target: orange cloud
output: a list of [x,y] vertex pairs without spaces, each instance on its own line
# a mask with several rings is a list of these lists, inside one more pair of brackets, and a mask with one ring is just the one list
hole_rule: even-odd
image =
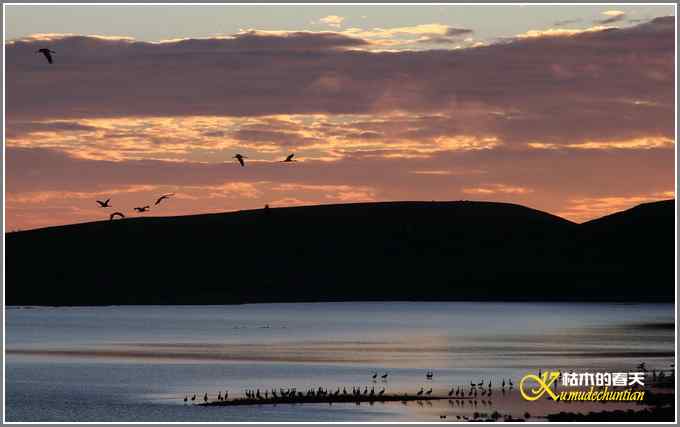
[[499,184],[488,184],[483,186],[469,188],[465,188],[461,191],[466,194],[490,195],[493,194],[517,194],[519,195],[531,193],[533,190],[529,188]]

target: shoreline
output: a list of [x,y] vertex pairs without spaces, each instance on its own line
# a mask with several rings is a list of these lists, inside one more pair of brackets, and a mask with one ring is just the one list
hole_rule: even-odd
[[463,397],[433,396],[399,395],[394,394],[390,395],[375,395],[371,396],[367,395],[341,395],[335,396],[331,395],[323,396],[298,396],[291,398],[284,397],[255,399],[253,398],[240,398],[224,401],[211,401],[194,404],[197,406],[236,406],[259,405],[295,404],[312,403],[356,403],[354,404],[377,402],[395,402],[446,400],[470,400]]

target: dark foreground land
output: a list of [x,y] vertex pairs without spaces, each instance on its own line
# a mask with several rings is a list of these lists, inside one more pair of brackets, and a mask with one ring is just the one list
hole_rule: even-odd
[[[547,415],[547,420],[554,422],[613,422],[617,421],[626,422],[671,422],[675,420],[675,394],[671,392],[660,393],[648,391],[644,403],[650,407],[639,410],[630,409],[626,410],[603,411],[583,413],[565,412],[561,412]],[[668,385],[673,386],[674,382]]]
[[310,206],[179,217],[143,218],[93,222],[6,234],[6,304],[14,305],[217,304],[275,302],[397,300],[674,301],[674,199],[641,205],[632,209],[582,224],[518,205],[486,202],[405,202]]

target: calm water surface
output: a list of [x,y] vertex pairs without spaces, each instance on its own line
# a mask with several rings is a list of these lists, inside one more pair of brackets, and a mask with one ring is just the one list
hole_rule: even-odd
[[[413,393],[422,387],[433,387],[435,395],[445,393],[451,386],[491,380],[495,389],[505,377],[517,382],[526,372],[552,368],[580,370],[631,371],[643,360],[651,368],[668,368],[674,357],[674,306],[670,304],[479,303],[391,303],[258,304],[235,306],[160,306],[57,308],[11,308],[6,311],[6,416],[8,421],[437,421],[441,414],[451,419],[477,411],[537,415],[566,409],[549,402],[523,402],[515,391],[502,394],[499,390],[489,399],[475,407],[440,401],[420,405],[416,403],[292,405],[208,408],[183,404],[185,394],[212,395],[228,389],[231,397],[240,395],[245,388],[262,389],[297,387],[298,391],[321,386],[331,390],[356,385],[388,389],[387,393]],[[389,381],[373,383],[370,377],[373,372],[389,372]],[[425,371],[434,370],[434,380],[425,381]],[[594,410],[613,409],[592,404]]]

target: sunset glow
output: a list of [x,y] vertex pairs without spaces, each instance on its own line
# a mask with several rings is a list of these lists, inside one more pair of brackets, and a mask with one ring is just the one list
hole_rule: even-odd
[[[502,12],[440,7],[439,18],[404,14],[375,18],[377,8],[347,7],[307,8],[298,21],[290,13],[266,24],[247,20],[255,8],[225,8],[233,18],[221,30],[208,35],[193,26],[192,34],[94,33],[83,19],[66,32],[46,26],[31,33],[16,31],[26,11],[19,6],[7,10],[9,39],[6,43],[6,231],[105,219],[94,200],[110,197],[115,208],[130,209],[169,191],[177,197],[145,216],[181,215],[308,204],[403,200],[488,200],[518,203],[581,222],[644,202],[674,197],[674,84],[675,20],[671,6],[617,8],[592,6],[550,9],[550,14],[509,27],[482,22],[480,13],[497,22]],[[45,46],[57,52],[52,66],[34,53]],[[511,7],[515,16],[531,16],[542,9]],[[232,157],[236,152],[248,156],[248,166],[241,168]],[[295,153],[296,163],[280,164],[287,154]],[[31,12],[50,16],[49,6]]]

